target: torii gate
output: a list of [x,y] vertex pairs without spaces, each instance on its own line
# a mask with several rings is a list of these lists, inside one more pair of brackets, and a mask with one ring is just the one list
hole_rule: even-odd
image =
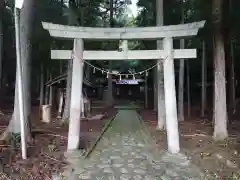
[[[187,24],[154,27],[132,28],[99,28],[83,27],[67,26],[43,22],[43,28],[49,31],[50,35],[53,37],[59,38],[74,39],[74,45],[73,52],[70,50],[51,50],[51,59],[71,59],[73,54],[72,91],[71,92],[70,117],[68,139],[68,150],[74,150],[79,147],[80,131],[80,122],[82,89],[84,60],[127,60],[134,59],[143,60],[164,59],[163,65],[164,67],[164,83],[165,97],[166,119],[166,123],[168,146],[169,153],[177,153],[180,151],[177,113],[175,80],[174,65],[174,59],[182,59],[197,58],[196,49],[173,49],[173,38],[182,38],[197,35],[199,28],[203,27],[206,21],[201,21]],[[124,48],[122,52],[116,51],[84,51],[84,39],[97,40],[125,40]],[[126,48],[127,40],[133,40],[135,39],[149,39],[156,40],[163,39],[163,50],[136,50],[130,51]]]

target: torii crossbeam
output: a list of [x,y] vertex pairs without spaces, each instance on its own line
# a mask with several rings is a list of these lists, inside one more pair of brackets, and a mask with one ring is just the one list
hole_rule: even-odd
[[[199,28],[203,27],[206,21],[201,21],[199,22],[169,26],[154,27],[134,28],[97,28],[85,27],[67,26],[43,22],[44,29],[48,30],[52,37],[61,38],[74,39],[74,47],[73,51],[69,50],[51,50],[51,59],[69,59],[73,58],[72,88],[71,95],[70,117],[68,141],[68,150],[78,149],[80,136],[80,127],[81,101],[82,93],[83,71],[84,60],[118,60],[137,59],[141,60],[160,59],[165,59],[163,63],[164,69],[164,80],[165,100],[168,147],[169,152],[174,153],[180,152],[179,141],[178,123],[177,116],[176,93],[175,84],[174,59],[182,59],[197,58],[196,49],[173,49],[173,38],[184,38],[197,35]],[[83,39],[100,40],[120,40],[143,39],[163,39],[163,50],[143,50],[129,51],[125,48],[123,52],[113,51],[84,51],[84,47]]]

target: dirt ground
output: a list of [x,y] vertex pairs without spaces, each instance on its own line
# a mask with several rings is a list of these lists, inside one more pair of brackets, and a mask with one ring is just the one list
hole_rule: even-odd
[[[34,135],[34,140],[29,144],[28,153],[29,158],[25,161],[21,160],[20,144],[17,144],[17,148],[13,150],[8,142],[1,142],[0,147],[0,180],[8,179],[29,180],[50,180],[52,174],[60,172],[66,164],[64,156],[64,152],[66,151],[68,127],[67,125],[60,126],[59,120],[53,118],[53,122],[50,124],[44,124],[40,122],[38,114],[38,108],[34,107],[32,116]],[[192,108],[192,116],[189,117],[185,114],[185,121],[180,123],[179,129],[181,134],[180,140],[180,144],[182,152],[191,157],[193,163],[199,166],[202,170],[211,175],[211,179],[223,180],[228,179],[240,179],[240,133],[238,130],[240,127],[240,122],[236,121],[231,121],[231,123],[228,127],[229,131],[229,138],[223,142],[214,142],[212,138],[213,131],[213,127],[210,114],[208,118],[203,119],[199,118],[200,111]],[[108,119],[116,114],[116,110],[109,108],[100,108],[92,113],[92,115],[101,113],[107,115],[101,120],[81,120],[81,148],[87,148],[95,141]],[[166,136],[166,132],[162,131],[156,130],[157,122],[157,114],[151,110],[144,110],[140,112],[146,124],[150,128],[152,134],[156,139],[161,148],[167,149]],[[4,132],[5,129],[11,116],[11,111],[4,110],[5,115],[0,115],[0,132]],[[237,115],[231,119],[239,119],[240,115]],[[54,113],[52,117],[56,117]]]
[[[16,149],[12,149],[9,142],[1,142],[0,147],[0,179],[23,180],[51,180],[52,174],[57,173],[62,171],[62,169],[66,164],[64,156],[64,153],[66,150],[67,143],[68,125],[60,125],[60,120],[54,118],[57,116],[53,114],[53,121],[49,124],[40,123],[38,112],[38,108],[33,108],[32,120],[33,132],[34,137],[32,142],[28,144],[28,158],[25,162],[21,158],[20,142],[17,144]],[[105,115],[103,119],[91,120],[81,120],[81,135],[80,148],[87,148],[94,142],[101,132],[102,129],[107,121],[117,113],[113,108],[100,108],[93,111],[91,115],[99,114],[103,114]],[[11,112],[4,111],[5,115],[0,116],[0,133],[4,132],[5,129],[11,116]]]
[[[225,180],[226,179],[233,179],[240,180],[240,132],[236,130],[240,128],[240,122],[234,121],[228,126],[229,132],[229,138],[223,142],[214,142],[212,138],[213,132],[213,128],[212,121],[210,117],[204,119],[200,119],[199,116],[194,117],[194,116],[189,117],[188,118],[186,114],[184,122],[180,122],[179,131],[181,133],[180,140],[181,151],[191,158],[192,162],[201,168],[202,171],[210,175],[209,179]],[[166,132],[162,131],[156,130],[157,124],[157,114],[150,110],[146,110],[139,112],[148,127],[160,146],[167,149],[167,145]],[[197,109],[195,114],[201,114]]]

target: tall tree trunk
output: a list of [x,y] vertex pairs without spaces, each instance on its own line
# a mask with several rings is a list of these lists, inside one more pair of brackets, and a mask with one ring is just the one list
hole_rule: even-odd
[[148,78],[145,74],[145,82],[144,86],[145,100],[145,107],[147,110],[148,106]]
[[[184,121],[184,76],[185,72],[184,74],[185,66],[185,61],[184,59],[180,59],[180,65],[179,74],[179,78],[178,95],[178,117],[179,121]],[[182,1],[181,4],[182,4],[181,9],[181,13],[182,11],[181,15],[182,17],[181,24],[184,24],[184,1]],[[185,41],[186,40],[182,39],[180,41],[180,49],[184,49],[185,45]]]
[[[185,61],[184,59],[180,59],[179,77],[178,96],[178,120],[180,121],[184,121],[184,79],[185,71],[184,73],[185,69]],[[184,41],[185,43],[184,39],[181,39],[180,42],[180,49],[184,49]]]
[[214,139],[217,140],[222,140],[228,137],[227,126],[227,119],[226,98],[226,89],[225,68],[225,57],[224,40],[222,30],[222,19],[223,21],[222,12],[222,8],[223,0],[213,0],[213,10],[212,15],[213,15],[214,37],[214,47],[215,45],[214,54],[214,64],[215,68],[214,79],[215,77],[214,90],[215,90],[214,97],[215,102],[214,109]]
[[78,0],[81,14],[80,15],[81,19],[80,20],[80,25],[83,26],[84,26],[84,0]]
[[[23,103],[25,112],[24,112],[26,116],[25,123],[28,128],[27,133],[28,131],[28,138],[30,135],[30,131],[29,127],[30,119],[30,111],[31,105],[30,101],[31,97],[30,84],[30,74],[31,52],[31,36],[32,28],[33,6],[33,1],[31,0],[25,0],[24,3],[23,7],[20,12],[20,36],[21,58],[22,64],[23,78]],[[3,139],[7,138],[9,132],[14,133],[19,133],[21,132],[20,125],[19,114],[18,93],[17,82],[16,80],[15,87],[15,96],[14,111],[8,127],[1,139]],[[16,77],[17,77],[19,72],[16,72]]]
[[[158,124],[157,128],[161,130],[165,128],[166,126],[165,107],[165,102],[164,83],[163,68],[163,64],[162,60],[158,60],[157,62],[158,62],[156,77],[157,81],[157,87],[154,88],[157,88],[157,92],[155,94],[159,98],[153,98],[157,100],[158,119]],[[156,16],[157,26],[163,26],[163,13],[163,0],[156,0]],[[158,40],[157,43],[157,49],[163,49],[163,44],[162,40]]]
[[88,81],[90,81],[91,77],[91,69],[89,65],[88,64],[85,68],[85,73],[86,71],[85,76]]
[[[107,105],[111,106],[113,102],[113,98],[112,91],[113,91],[112,84],[112,76],[110,73],[108,76],[108,86]],[[110,0],[110,27],[114,27],[114,21],[113,17],[114,11],[114,0]],[[111,73],[112,67],[112,61],[109,61],[109,70]]]
[[[0,4],[0,97],[1,99],[2,93],[2,83],[3,85],[2,76],[2,69],[3,53],[3,12],[5,7],[4,2],[5,1],[1,1]],[[4,115],[3,114],[0,109],[0,115]],[[2,102],[0,99],[0,105],[1,107]]]
[[230,0],[227,3],[226,1],[224,6],[226,9],[226,13],[228,24],[227,23],[229,33],[228,34],[226,41],[228,41],[228,50],[229,50],[227,54],[229,74],[228,77],[229,87],[228,85],[229,91],[228,95],[229,99],[229,112],[230,116],[234,115],[236,111],[236,103],[235,80],[235,61],[234,48],[232,39],[231,22],[232,3],[232,1]]
[[[153,98],[154,96],[153,103],[153,109],[154,111],[158,111],[158,97],[157,99],[158,95],[158,75],[157,68],[154,68],[153,73],[154,74],[153,77]],[[157,64],[157,61],[156,62]]]
[[61,59],[59,62],[59,73],[62,74],[63,70],[63,61]]
[[41,114],[41,110],[43,103],[44,105],[44,75],[43,68],[43,64],[41,64],[40,75],[40,89],[39,94],[40,92],[39,97],[39,118]]
[[63,122],[67,122],[70,116],[70,107],[71,97],[71,93],[72,77],[72,60],[69,60],[68,63],[67,79],[66,95],[65,99],[65,103],[63,116],[62,118]]
[[[24,78],[26,83],[24,86],[24,98],[25,104],[24,102],[25,108],[25,112],[27,119],[27,123],[28,131],[30,130],[31,122],[30,118],[31,108],[31,59],[31,55],[32,51],[31,47],[32,29],[32,24],[34,9],[34,1],[30,0],[25,0],[24,3],[23,7],[20,12],[20,27],[21,55],[21,59],[23,62],[23,80]],[[30,136],[30,133],[27,135]]]
[[3,17],[4,5],[4,1],[2,0],[0,3],[0,90],[1,92],[2,84],[2,64],[3,48]]
[[[47,86],[45,86],[45,91],[44,104],[47,105],[49,101],[49,87]],[[45,74],[46,72],[46,82],[45,83],[49,81],[50,80],[49,69],[50,68],[47,68]]]
[[[49,89],[49,100],[48,104],[52,106],[53,104],[53,86],[50,86]],[[52,74],[50,70],[49,74],[50,72],[50,78],[48,79],[52,80]]]
[[207,74],[206,67],[206,62],[205,41],[203,41],[202,44],[202,78],[201,93],[201,116],[204,117],[205,115],[205,111],[207,106],[206,105],[206,89],[207,83],[206,83],[207,81],[206,74],[207,76],[206,72]]
[[231,35],[229,40],[230,46],[230,56],[228,60],[229,64],[229,91],[230,107],[230,114],[233,115],[235,114],[236,110],[236,102],[235,95],[236,97],[235,90],[235,70],[234,53],[234,48],[233,43],[231,39]]
[[191,93],[190,86],[190,72],[189,61],[187,61],[187,98],[188,112],[188,117],[190,117],[191,113],[191,96],[190,91]]
[[[71,96],[72,78],[72,59],[68,61],[67,81],[66,94],[65,98],[65,102],[62,119],[62,123],[66,123],[69,119],[70,115],[70,110]],[[74,13],[74,8],[76,8],[77,4],[80,6],[81,10],[81,17],[80,22],[81,26],[84,26],[84,9],[83,5],[81,5],[83,0],[78,0],[78,2],[75,2],[71,0],[70,2],[69,0],[69,10],[70,12],[68,18],[68,24],[71,25],[75,25],[76,23],[76,16]]]

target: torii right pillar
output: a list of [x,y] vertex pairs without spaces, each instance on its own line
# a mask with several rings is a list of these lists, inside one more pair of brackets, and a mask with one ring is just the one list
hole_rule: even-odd
[[176,96],[175,79],[174,66],[173,45],[173,38],[167,37],[163,39],[163,42],[164,50],[166,54],[166,59],[163,60],[164,72],[164,82],[165,100],[166,120],[167,139],[168,145],[168,150],[169,152],[174,154],[179,153],[180,149],[179,142],[179,132],[178,128],[177,109]]

